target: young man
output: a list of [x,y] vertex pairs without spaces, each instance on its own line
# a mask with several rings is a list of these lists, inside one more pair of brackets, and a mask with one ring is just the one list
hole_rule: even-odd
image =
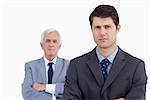
[[147,79],[145,71],[145,66],[143,61],[137,58],[130,55],[119,48],[116,43],[117,35],[120,29],[118,13],[114,7],[110,5],[100,5],[94,9],[89,18],[90,23],[95,43],[98,45],[90,52],[81,56],[71,60],[69,68],[67,73],[64,92],[64,99],[67,100],[77,99],[90,100],[141,100],[145,100],[145,96]]
[[69,65],[69,61],[62,58],[59,58],[57,55],[59,50],[61,46],[61,41],[59,32],[57,30],[53,29],[50,28],[43,32],[42,36],[41,37],[41,46],[44,52],[44,56],[42,58],[28,62],[25,65],[25,76],[24,81],[22,85],[22,93],[24,100],[53,100],[57,98],[62,98],[62,94],[64,89],[64,84],[65,80],[66,70],[67,70]]

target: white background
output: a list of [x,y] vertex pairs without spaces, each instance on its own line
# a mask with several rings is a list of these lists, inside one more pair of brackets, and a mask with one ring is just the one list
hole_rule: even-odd
[[[135,56],[145,61],[147,73],[148,76],[150,76],[150,54],[148,46],[149,46],[149,32],[148,27],[150,27],[149,22],[149,15],[148,0],[88,0],[1,0],[0,5],[0,34],[1,32],[0,41],[0,100],[23,100],[21,93],[21,85],[23,81],[24,75],[24,63],[31,60],[39,58],[43,56],[43,52],[40,47],[40,36],[42,32],[46,29],[50,27],[55,28],[61,33],[62,37],[62,48],[60,49],[59,56],[70,60],[71,59],[92,50],[95,46],[92,35],[90,27],[89,20],[88,22],[89,15],[96,6],[100,4],[110,4],[116,7],[120,17],[121,30],[118,35],[118,39],[117,43],[122,49]],[[148,82],[147,89],[147,100],[150,98],[150,85]]]

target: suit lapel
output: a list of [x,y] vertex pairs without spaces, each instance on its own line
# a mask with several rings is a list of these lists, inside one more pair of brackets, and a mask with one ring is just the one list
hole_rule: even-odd
[[102,94],[104,92],[113,81],[117,76],[121,70],[124,66],[125,64],[125,60],[124,53],[120,48],[114,60],[114,62],[111,67],[109,74],[106,80],[102,89]]
[[41,74],[42,79],[41,79],[45,84],[46,82],[46,73],[45,75],[46,71],[44,59],[43,56],[40,60],[39,64],[38,65],[39,70]]
[[90,53],[89,53],[87,61],[88,66],[92,72],[92,73],[94,76],[100,87],[101,87],[101,86],[104,82],[102,74],[100,70],[99,62],[97,57],[96,54],[96,48]]
[[57,57],[56,65],[55,66],[55,70],[54,70],[52,82],[56,82],[62,70],[63,62],[63,60],[61,58]]

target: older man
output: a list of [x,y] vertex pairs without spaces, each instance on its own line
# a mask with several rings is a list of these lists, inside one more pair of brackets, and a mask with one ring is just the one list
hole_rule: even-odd
[[28,62],[25,65],[25,76],[24,81],[22,85],[22,93],[24,100],[49,100],[59,98],[61,99],[64,88],[64,83],[65,79],[66,71],[69,65],[69,61],[62,58],[59,58],[57,55],[59,50],[61,46],[61,40],[60,35],[58,31],[54,29],[46,29],[41,36],[41,41],[40,43],[42,48],[44,52],[44,56],[42,58]]

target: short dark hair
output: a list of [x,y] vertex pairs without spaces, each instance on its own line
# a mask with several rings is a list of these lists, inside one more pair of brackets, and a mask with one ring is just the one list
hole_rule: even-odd
[[96,17],[106,18],[107,17],[111,17],[113,21],[116,26],[117,27],[119,23],[119,16],[116,9],[114,7],[110,5],[100,5],[96,7],[92,12],[89,17],[89,19],[91,27],[92,29],[93,18]]

